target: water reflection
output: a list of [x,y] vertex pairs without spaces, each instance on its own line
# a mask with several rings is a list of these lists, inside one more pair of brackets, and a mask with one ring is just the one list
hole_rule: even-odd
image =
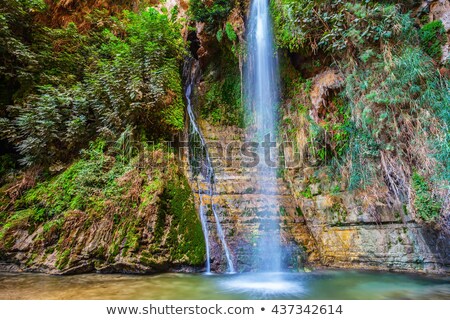
[[400,274],[347,271],[322,271],[310,273],[267,274],[204,275],[198,274],[166,274],[151,276],[107,275],[93,274],[61,277],[36,274],[0,274],[0,299],[86,299],[90,300],[107,299],[129,299],[144,300],[173,299],[177,300],[190,299],[210,300],[223,299],[450,299],[450,279]]

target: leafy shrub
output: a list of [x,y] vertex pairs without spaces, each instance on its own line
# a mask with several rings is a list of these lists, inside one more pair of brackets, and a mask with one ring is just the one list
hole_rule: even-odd
[[[450,98],[447,81],[441,79],[432,60],[417,46],[404,42],[396,47],[388,46],[384,52],[373,55],[367,65],[363,68],[355,68],[353,72],[348,75],[346,82],[346,95],[351,103],[352,109],[352,117],[355,121],[356,133],[352,139],[351,146],[358,146],[364,150],[371,150],[371,145],[377,146],[372,163],[379,157],[378,151],[387,152],[406,164],[417,166],[417,163],[432,161],[435,165],[429,174],[439,181],[447,181],[450,174],[450,167],[448,159],[450,154],[448,128],[450,123],[449,110]],[[352,158],[352,167],[364,169],[368,167],[367,159],[355,164],[354,161],[362,151],[358,150]],[[359,177],[353,181],[362,181]]]
[[419,33],[422,47],[424,51],[434,59],[440,62],[442,55],[442,47],[447,40],[445,28],[441,20],[437,20],[427,24],[423,26]]
[[[271,0],[274,19],[277,44],[288,53],[294,64],[303,63],[298,68],[305,76],[304,66],[310,60],[330,63],[346,76],[344,90],[341,94],[348,108],[334,100],[332,95],[327,98],[324,114],[317,123],[310,119],[308,153],[305,158],[321,165],[329,165],[335,174],[348,179],[348,189],[352,190],[387,184],[391,194],[408,187],[405,177],[415,168],[419,168],[433,181],[433,187],[414,175],[412,182],[416,195],[415,205],[419,217],[427,221],[436,219],[439,215],[440,207],[437,195],[442,194],[449,187],[450,167],[450,95],[448,78],[440,76],[433,59],[441,59],[441,41],[446,38],[440,21],[425,25],[421,30],[416,29],[416,21],[408,14],[401,13],[405,2],[393,1],[317,1]],[[285,99],[291,107],[290,114],[296,103],[292,90],[308,96],[308,92],[294,85],[297,80],[283,76]],[[407,4],[408,11],[415,4],[410,0]],[[400,201],[404,201],[400,194],[394,194]],[[304,124],[308,117],[307,112],[302,121]]]
[[439,216],[441,209],[441,204],[434,198],[432,194],[429,186],[425,179],[420,175],[417,172],[412,175],[412,185],[415,192],[414,206],[419,217],[426,221],[433,221]]
[[200,22],[205,22],[207,28],[210,32],[215,33],[219,27],[221,23],[223,23],[229,15],[235,4],[235,0],[225,0],[207,1],[207,2],[200,0],[190,0],[190,12],[193,19]]
[[232,25],[230,23],[226,23],[225,30],[226,33],[228,38],[230,41],[235,42],[237,40],[237,36]]
[[361,3],[347,2],[340,0],[327,1],[287,0],[272,0],[272,11],[274,16],[276,39],[280,47],[295,51],[299,51],[303,49],[310,51],[321,49],[325,51],[338,52],[345,49],[358,48],[364,48],[380,41],[389,41],[395,33],[399,33],[404,18],[395,5],[389,5],[368,1]]
[[41,87],[39,93],[31,95],[22,105],[17,105],[12,108],[15,117],[11,123],[4,123],[4,133],[15,146],[22,156],[21,161],[24,164],[43,163],[60,159],[68,153],[78,149],[89,133],[88,119],[89,117],[89,106],[85,91],[80,86],[76,86],[69,89],[62,87],[56,88],[49,86]]
[[[180,64],[185,52],[179,25],[171,21],[164,15],[151,8],[137,14],[124,11],[121,21],[116,20],[114,29],[94,30],[90,37],[79,34],[71,23],[66,30],[53,30],[47,34],[58,34],[58,41],[62,39],[64,44],[61,49],[53,58],[49,58],[49,52],[44,50],[40,57],[49,67],[42,73],[41,80],[49,84],[39,86],[36,92],[26,97],[23,102],[12,107],[7,118],[1,119],[2,135],[14,144],[22,157],[21,162],[26,165],[39,164],[48,164],[57,160],[64,160],[92,140],[100,133],[105,138],[115,140],[129,126],[146,131],[149,137],[166,136],[184,127],[184,107],[181,83]],[[89,67],[83,62],[82,55],[85,51],[90,52]],[[85,70],[80,71],[76,64],[84,66]],[[60,80],[71,75],[70,80]]]
[[44,2],[39,0],[34,1],[20,0],[3,0],[0,10],[0,83],[4,83],[9,90],[7,102],[12,97],[15,90],[21,89],[25,92],[33,82],[34,75],[39,69],[38,53],[34,51],[31,44],[34,39],[34,34],[40,32],[42,29],[34,25],[34,21],[35,15],[44,9]]

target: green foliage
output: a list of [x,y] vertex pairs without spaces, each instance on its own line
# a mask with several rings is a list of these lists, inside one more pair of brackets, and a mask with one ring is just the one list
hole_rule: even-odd
[[85,152],[84,158],[76,162],[61,174],[50,180],[39,184],[34,188],[28,191],[23,198],[16,203],[16,207],[33,208],[37,208],[34,219],[38,222],[44,222],[69,210],[78,210],[85,211],[87,210],[100,211],[104,208],[103,204],[102,193],[106,195],[111,194],[117,194],[121,191],[116,183],[116,179],[125,173],[129,167],[121,161],[116,161],[114,165],[110,167],[112,159],[103,155],[104,141],[98,141],[95,143],[91,144],[91,148]]
[[205,22],[207,29],[214,34],[220,26],[220,24],[224,22],[229,15],[235,4],[235,0],[219,0],[213,1],[191,0],[190,3],[190,12],[192,17],[194,21]]
[[[184,108],[180,69],[180,63],[185,53],[183,40],[180,33],[180,26],[152,8],[138,13],[124,12],[120,20],[112,17],[100,27],[85,35],[79,34],[75,25],[70,23],[66,29],[48,29],[40,34],[34,45],[39,51],[35,53],[42,66],[38,83],[42,83],[33,94],[29,95],[10,109],[8,116],[0,120],[2,136],[14,144],[21,155],[23,165],[48,164],[58,160],[66,161],[67,157],[74,154],[100,133],[105,139],[116,139],[127,127],[132,126],[138,131],[146,131],[148,137],[168,136],[184,127]],[[57,43],[60,47],[55,49]]]
[[122,131],[129,124],[137,124],[144,128],[152,127],[154,132],[167,132],[179,130],[183,127],[184,108],[179,65],[184,53],[183,41],[180,34],[179,26],[169,21],[166,15],[159,14],[154,8],[140,14],[126,13],[127,25],[125,30],[129,36],[124,39],[119,39],[110,34],[111,41],[102,46],[102,52],[113,59],[100,60],[98,72],[88,77],[87,83],[97,98],[94,107],[100,115],[102,123],[106,130],[111,130],[116,133]]
[[229,40],[233,42],[235,42],[237,39],[237,35],[234,30],[233,26],[228,22],[227,21],[225,28],[225,33],[226,33]]
[[[226,34],[228,40],[232,42],[233,44],[237,41],[238,38],[236,33],[231,23],[227,22],[224,29],[219,29],[216,34],[216,37],[219,43],[222,42],[225,33],[225,36]],[[235,49],[234,44],[233,47],[231,48]]]
[[329,1],[285,0],[272,0],[272,10],[274,18],[276,38],[280,47],[295,51],[303,49],[315,51],[319,48],[325,51],[337,52],[351,48],[365,48],[370,45],[382,41],[388,41],[393,38],[394,34],[400,31],[399,25],[410,28],[402,22],[404,18],[396,6],[383,4],[368,0],[361,3],[349,2],[338,0]]
[[441,204],[437,200],[432,194],[429,185],[425,179],[425,178],[420,175],[417,172],[412,175],[412,186],[415,193],[414,206],[419,217],[428,222],[436,220],[439,216],[441,209]]
[[[426,139],[434,153],[428,154],[439,160],[435,173],[438,180],[446,180],[450,175],[450,168],[448,159],[449,151],[448,142],[450,141],[447,133],[450,122],[450,109],[446,106],[450,105],[450,98],[447,81],[441,80],[431,58],[424,54],[420,48],[405,44],[389,51],[389,59],[382,55],[372,58],[370,68],[356,70],[347,77],[346,94],[351,102],[352,112],[358,135],[354,138],[360,141],[353,145],[359,145],[369,153],[376,157],[377,153],[372,151],[380,150],[395,151],[401,154],[407,150],[400,150],[398,142],[407,128],[399,129],[396,123],[392,119],[399,121],[413,117],[420,123],[420,130],[417,134],[417,139]],[[422,137],[421,132],[430,132],[438,128],[442,132],[437,136],[430,135]],[[433,114],[436,118],[430,119],[429,112]],[[411,145],[415,141],[408,141]]]
[[303,195],[301,196],[308,199],[312,199],[313,197],[311,190],[311,189],[309,186],[299,194]]
[[26,224],[36,213],[36,209],[26,209],[22,210],[19,210],[8,216],[5,222],[0,225],[0,240],[4,240],[6,234],[9,230],[14,228],[22,224]]
[[10,88],[14,88],[20,86],[27,86],[32,83],[35,71],[39,70],[39,62],[37,57],[37,53],[32,50],[33,33],[32,29],[36,28],[38,33],[41,30],[33,25],[34,15],[44,9],[44,2],[40,0],[3,0],[0,11],[0,82],[7,82]]
[[201,113],[204,118],[210,120],[213,124],[234,125],[244,127],[244,110],[241,98],[241,80],[238,65],[233,63],[234,59],[225,62],[211,65],[209,70],[219,70],[215,72],[210,72],[205,79],[206,87],[206,93],[202,99],[202,106]]
[[71,250],[69,249],[67,249],[62,252],[63,253],[58,254],[57,258],[56,265],[60,270],[64,269],[69,262],[70,260],[70,256]]
[[221,30],[218,30],[216,34],[216,39],[217,37],[218,42],[222,42],[223,36],[223,30],[219,29]]
[[374,164],[374,160],[379,158],[379,146],[370,134],[360,128],[359,130],[355,130],[352,135],[349,147],[349,156],[351,160],[349,183],[348,190],[355,190],[360,188],[364,189],[370,185],[371,185],[377,175],[377,170]]
[[335,96],[329,103],[330,104],[329,108],[333,108],[333,110],[329,110],[325,119],[322,119],[318,125],[314,121],[310,121],[310,133],[309,142],[312,153],[323,163],[328,163],[333,159],[338,160],[344,158],[346,155],[349,147],[351,135],[353,133],[354,125],[351,119],[351,110],[348,101],[339,96]]
[[89,113],[89,107],[87,98],[83,89],[78,86],[67,89],[63,87],[54,88],[50,86],[40,88],[39,93],[30,95],[23,105],[16,105],[11,109],[16,116],[12,122],[4,122],[3,132],[16,147],[22,157],[21,162],[25,164],[42,163],[62,159],[64,155],[78,149],[93,129],[88,127]]
[[423,26],[419,33],[422,47],[424,51],[434,59],[440,62],[442,55],[442,46],[447,42],[447,38],[445,28],[441,20],[437,20],[427,24]]
[[57,86],[64,85],[66,86],[75,85],[77,81],[82,80],[85,73],[85,68],[89,67],[89,58],[93,58],[95,47],[94,41],[92,41],[92,36],[80,33],[74,23],[69,23],[66,28],[60,29],[43,28],[41,32],[35,34],[35,38],[33,44],[32,49],[37,53],[40,66],[39,72],[35,77],[35,83],[38,85],[50,85]]
[[[405,167],[420,167],[431,180],[436,194],[448,187],[450,172],[450,92],[448,79],[440,76],[432,59],[441,60],[441,47],[446,38],[440,20],[427,24],[420,30],[411,15],[402,13],[418,4],[411,1],[406,4],[395,1],[313,1],[271,0],[272,12],[274,19],[276,40],[280,48],[284,49],[295,62],[302,61],[302,72],[306,63],[316,64],[314,58],[321,63],[328,60],[345,75],[345,87],[342,93],[329,92],[322,114],[318,122],[310,120],[308,147],[308,156],[315,164],[332,166],[337,173],[348,177],[348,190],[362,189],[382,183],[388,174],[401,174]],[[294,114],[297,105],[303,105],[297,96],[308,94],[300,84],[299,75],[285,72],[287,68],[291,70],[294,66],[290,63],[286,69],[282,64],[283,94],[289,108],[289,115]],[[430,204],[433,200],[431,187],[427,185],[428,195],[423,193],[417,198],[418,214],[425,220],[438,218],[439,211]],[[287,133],[298,133],[299,121],[294,119],[293,124],[285,123]],[[308,119],[308,101],[300,118],[303,123]],[[382,156],[388,162],[384,170],[393,172],[380,171]],[[405,188],[405,183],[400,177],[398,188]],[[306,189],[303,196],[308,197],[310,193]],[[430,211],[423,210],[429,203]]]
[[347,219],[348,213],[345,208],[341,203],[338,202],[333,204],[330,210],[332,215],[332,217],[333,225],[340,226],[344,225],[345,224]]
[[334,113],[334,117],[338,119],[330,128],[331,134],[330,142],[331,148],[333,151],[335,157],[342,158],[346,153],[347,149],[349,145],[350,137],[351,132],[353,128],[353,125],[351,121],[351,115],[349,106],[348,101],[343,100],[341,97],[335,97],[332,102],[333,106],[337,109]]

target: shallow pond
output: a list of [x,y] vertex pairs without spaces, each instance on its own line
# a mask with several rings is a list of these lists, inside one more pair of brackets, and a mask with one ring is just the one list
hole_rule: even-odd
[[165,299],[169,300],[224,299],[450,299],[450,278],[441,278],[402,274],[354,271],[317,271],[308,273],[248,274],[220,275],[190,274],[165,274],[150,276],[111,275],[91,274],[72,276],[52,276],[40,274],[0,274],[0,299],[123,299],[150,300]]

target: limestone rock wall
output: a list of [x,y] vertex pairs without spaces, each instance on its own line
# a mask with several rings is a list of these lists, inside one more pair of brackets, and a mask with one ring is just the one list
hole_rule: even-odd
[[[129,170],[115,181],[120,188],[120,193],[106,196],[101,189],[93,193],[101,197],[96,206],[89,205],[83,210],[67,210],[44,222],[36,221],[34,207],[12,214],[0,228],[0,270],[13,271],[42,272],[56,274],[73,274],[90,272],[143,274],[168,271],[200,271],[204,267],[205,255],[205,244],[201,226],[195,207],[191,189],[177,161],[172,155],[157,151],[154,156],[148,155],[145,159],[155,159],[154,163],[142,162]],[[39,197],[42,204],[46,201]]]
[[[374,200],[374,193],[384,191],[374,189],[367,192],[357,192],[341,191],[316,168],[310,167],[298,172],[292,172],[288,174],[291,184],[291,189],[306,219],[308,228],[316,241],[321,263],[328,267],[351,268],[421,272],[449,272],[449,253],[448,238],[439,236],[439,232],[430,229],[403,211],[403,206],[391,207],[385,202]],[[310,189],[315,189],[307,199],[300,194],[309,186],[311,180],[319,181]]]

